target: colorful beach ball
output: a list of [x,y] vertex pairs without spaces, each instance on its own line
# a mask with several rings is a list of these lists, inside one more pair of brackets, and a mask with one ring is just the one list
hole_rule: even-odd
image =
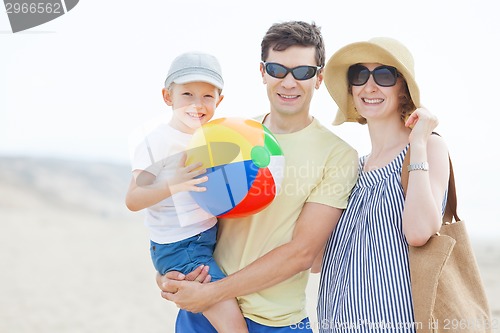
[[284,174],[285,160],[281,149],[276,139],[269,130],[258,121],[248,119],[232,118],[219,118],[202,125],[194,134],[188,147],[186,165],[201,161],[207,171],[208,181],[199,185],[207,188],[206,192],[189,192],[195,201],[206,211],[218,217],[231,218],[241,217],[257,213],[269,205],[279,191]]

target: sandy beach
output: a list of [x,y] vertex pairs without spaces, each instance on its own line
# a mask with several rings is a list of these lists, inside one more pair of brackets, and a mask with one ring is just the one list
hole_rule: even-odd
[[[174,332],[174,324],[177,308],[161,298],[154,279],[155,273],[149,258],[147,231],[142,223],[142,213],[131,213],[124,207],[123,199],[128,183],[129,172],[125,166],[105,164],[18,158],[0,158],[0,261],[2,269],[0,275],[0,333],[72,333],[77,332],[108,333],[157,333]],[[473,238],[473,244],[492,310],[496,332],[500,332],[500,264],[500,241],[492,239]],[[308,310],[311,316],[311,322],[315,321],[315,298],[319,276],[313,275],[308,288]]]

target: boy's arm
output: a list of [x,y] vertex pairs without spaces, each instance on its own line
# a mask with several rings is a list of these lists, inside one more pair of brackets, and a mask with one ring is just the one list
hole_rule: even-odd
[[126,195],[126,206],[132,211],[138,211],[151,206],[177,193],[185,191],[190,191],[201,192],[206,191],[206,187],[196,186],[208,180],[207,176],[195,178],[207,172],[203,169],[200,169],[203,163],[199,162],[186,166],[184,165],[186,157],[184,154],[175,170],[173,170],[172,175],[168,180],[160,181],[156,181],[156,176],[148,171],[142,170],[135,170]]
[[[212,305],[221,301],[248,294],[270,287],[287,279],[298,273],[310,268],[334,229],[343,210],[318,203],[306,203],[296,223],[292,240],[285,244],[276,248],[241,270],[221,280],[207,284],[203,284],[186,281],[176,281],[165,278],[161,280],[160,286],[163,291],[162,296],[167,299],[173,301],[181,308],[194,312],[201,312]],[[164,291],[175,292],[170,293]]]
[[155,184],[156,176],[146,171],[140,170],[135,170],[133,173],[126,196],[126,207],[132,211],[138,211],[151,206],[172,195],[171,189],[166,182],[163,184],[159,183]]

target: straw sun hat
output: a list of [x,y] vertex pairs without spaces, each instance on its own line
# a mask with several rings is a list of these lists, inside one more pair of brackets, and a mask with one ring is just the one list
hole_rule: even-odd
[[415,80],[414,67],[414,60],[409,50],[402,44],[398,41],[390,38],[378,37],[365,42],[358,42],[350,44],[340,49],[330,58],[325,67],[324,78],[325,84],[330,94],[335,101],[339,108],[336,116],[333,125],[339,125],[345,122],[357,122],[361,117],[355,109],[352,96],[348,91],[347,71],[351,65],[359,63],[378,63],[395,67],[403,76],[408,86],[411,98],[416,107],[420,107],[420,96],[419,89]]

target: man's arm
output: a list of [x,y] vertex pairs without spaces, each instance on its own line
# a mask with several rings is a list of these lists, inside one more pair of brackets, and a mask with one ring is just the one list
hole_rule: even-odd
[[[176,303],[179,307],[192,312],[202,312],[212,305],[221,301],[249,294],[270,287],[287,279],[298,273],[310,268],[334,229],[343,210],[318,203],[306,203],[303,207],[295,226],[293,236],[291,241],[274,249],[241,270],[221,280],[207,284],[184,281],[175,281],[164,278],[160,284],[163,297]],[[164,291],[176,292],[170,294]]]
[[324,255],[325,247],[326,249],[326,244],[325,244],[316,257],[311,267],[311,273],[319,273],[321,272],[322,264],[322,260]]

